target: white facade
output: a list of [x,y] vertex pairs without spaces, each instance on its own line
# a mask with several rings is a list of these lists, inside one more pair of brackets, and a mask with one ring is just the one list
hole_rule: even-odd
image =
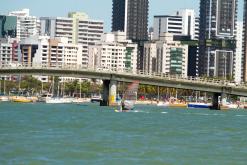
[[122,40],[127,37],[126,36],[124,32],[119,32],[117,33],[105,34],[103,38],[102,37],[102,42],[98,43],[95,45],[89,46],[89,68],[103,70],[112,70],[116,71],[123,72],[127,71],[136,72],[137,66],[137,44],[135,44],[128,40]]
[[187,45],[183,45],[179,42],[177,41],[173,41],[173,35],[169,33],[163,33],[160,37],[159,41],[148,42],[144,44],[144,72],[148,73],[152,73],[154,72],[158,73],[171,74],[177,74],[185,76],[187,76],[188,60],[188,47]]
[[[82,46],[80,45],[68,43],[68,39],[66,38],[58,38],[52,39],[51,40],[49,36],[33,36],[35,37],[27,38],[20,42],[21,51],[22,53],[20,59],[22,59],[21,63],[22,62],[29,63],[26,65],[39,65],[45,67],[67,67],[73,69],[74,67],[75,71],[79,67],[81,67],[82,57]],[[38,76],[39,77],[36,77],[42,81],[47,81],[48,76]]]
[[144,44],[144,60],[143,58],[144,62],[143,63],[144,67],[144,71],[147,73],[153,73],[157,71],[157,47],[155,42],[148,42]]
[[29,9],[24,9],[20,11],[13,11],[8,14],[11,16],[17,16],[17,38],[20,40],[24,39],[31,36],[39,34],[39,23],[38,19],[34,16],[30,16],[29,13]]
[[51,38],[60,37],[66,37],[69,39],[69,43],[77,44],[81,44],[83,49],[82,50],[83,57],[82,60],[82,65],[85,67],[89,66],[88,65],[88,46],[90,45],[94,45],[101,40],[101,38],[103,34],[103,26],[104,26],[102,21],[93,20],[89,19],[87,15],[85,13],[73,12],[74,13],[69,13],[69,18],[61,17],[52,18],[46,17],[41,18],[41,34],[50,36]]
[[181,10],[176,13],[177,14],[173,16],[169,15],[166,15],[154,16],[154,24],[153,26],[154,30],[153,39],[155,40],[159,40],[161,34],[162,35],[164,33],[171,33],[175,35],[190,35],[191,37],[191,39],[198,39],[199,37],[199,22],[195,15],[195,11],[194,10],[186,9],[185,10]]
[[[0,67],[1,65],[8,66],[18,66],[18,45],[16,40],[14,39],[0,39]],[[6,80],[10,80],[12,76],[7,76],[1,77],[0,75],[0,79],[4,78]]]
[[236,54],[234,58],[234,64],[233,68],[234,66],[233,72],[234,70],[234,78],[235,82],[241,82],[241,77],[243,76],[242,63],[242,57],[243,43],[242,45],[243,37],[243,22],[237,22],[236,31]]
[[13,65],[17,63],[18,61],[18,45],[16,40],[14,39],[0,39],[0,65]]

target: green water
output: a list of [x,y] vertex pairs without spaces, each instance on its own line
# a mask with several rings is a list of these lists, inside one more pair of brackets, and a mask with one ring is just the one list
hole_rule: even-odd
[[92,164],[107,165],[111,164],[122,165],[136,164],[147,165],[165,164],[170,165],[198,165],[202,164],[209,165],[235,165],[247,163],[247,111],[229,111],[225,112],[205,110],[190,110],[168,109],[151,106],[137,106],[136,111],[127,113],[115,113],[112,108],[105,107],[103,108],[94,104],[76,105],[62,105],[28,104],[0,103],[0,164],[26,164],[41,164]]

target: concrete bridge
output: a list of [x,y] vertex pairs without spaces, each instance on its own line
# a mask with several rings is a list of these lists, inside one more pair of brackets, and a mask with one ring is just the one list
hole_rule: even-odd
[[102,105],[111,105],[115,103],[117,92],[117,82],[132,82],[136,80],[140,81],[140,84],[151,85],[163,87],[167,87],[181,89],[185,89],[205,92],[209,92],[214,94],[213,101],[213,107],[217,110],[219,106],[218,103],[219,95],[222,98],[228,95],[232,95],[241,96],[247,97],[247,88],[244,84],[238,85],[229,81],[224,80],[210,79],[195,77],[184,77],[179,75],[157,74],[147,74],[140,72],[135,73],[128,71],[100,70],[97,70],[82,68],[79,66],[68,66],[52,67],[36,65],[33,64],[32,66],[22,65],[15,66],[3,65],[0,66],[0,76],[9,75],[45,75],[50,76],[71,77],[95,79],[99,79],[103,80],[103,100]]

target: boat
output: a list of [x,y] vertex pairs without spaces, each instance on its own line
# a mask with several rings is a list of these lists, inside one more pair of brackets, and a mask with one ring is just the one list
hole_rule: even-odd
[[185,103],[171,103],[167,106],[170,108],[187,108],[187,104]]
[[3,92],[2,94],[1,87],[1,80],[0,83],[0,102],[6,102],[10,100],[8,96],[6,96],[6,92],[5,79],[3,82],[3,89],[4,87]]
[[13,97],[12,100],[13,102],[22,103],[29,103],[33,102],[31,99],[23,96],[15,96],[17,97]]
[[46,100],[46,103],[49,104],[63,104],[64,102],[63,98],[57,97],[53,97],[51,98]]
[[9,101],[9,97],[7,96],[0,96],[0,102],[5,102]]
[[139,81],[135,81],[128,86],[126,91],[125,91],[118,110],[115,110],[115,112],[128,112],[129,110],[133,110],[134,108],[135,103],[137,99],[137,93],[139,86]]
[[80,104],[81,103],[89,103],[90,101],[90,99],[86,98],[76,98],[72,100],[72,103]]
[[170,98],[168,107],[171,108],[187,108],[187,103],[184,101],[179,100],[176,98],[172,98],[174,97]]
[[43,94],[39,97],[38,98],[38,102],[45,102],[50,99],[52,98],[52,94],[49,93],[45,93]]
[[212,104],[208,103],[188,103],[188,108],[209,108],[213,105]]
[[92,99],[90,100],[92,103],[97,102],[101,102],[102,100],[102,99],[101,95],[94,95],[90,98]]
[[226,102],[228,103],[221,105],[220,106],[221,111],[222,110],[235,109],[240,109],[241,108],[240,105],[231,103]]
[[157,106],[162,107],[168,107],[170,103],[168,102],[159,102],[157,105]]
[[72,103],[73,102],[73,98],[67,97],[69,98],[63,97],[52,97],[47,99],[46,99],[45,103],[50,104],[65,104]]

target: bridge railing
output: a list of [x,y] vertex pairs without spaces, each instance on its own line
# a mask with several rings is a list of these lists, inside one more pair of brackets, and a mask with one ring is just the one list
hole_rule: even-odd
[[81,65],[72,65],[74,64],[69,65],[59,64],[60,65],[51,63],[50,65],[37,63],[0,63],[0,69],[36,69],[57,70],[70,70],[87,71],[105,73],[112,73],[124,75],[129,75],[133,76],[133,75],[146,77],[153,78],[171,80],[185,82],[194,83],[198,83],[212,85],[223,86],[227,86],[239,88],[247,88],[246,84],[242,83],[241,84],[237,84],[234,82],[226,80],[223,80],[211,78],[196,77],[181,75],[173,75],[165,73],[155,73],[157,72],[149,73],[145,72],[141,70],[133,71],[129,69],[124,69],[119,70],[115,69],[97,68],[91,68],[85,67]]

